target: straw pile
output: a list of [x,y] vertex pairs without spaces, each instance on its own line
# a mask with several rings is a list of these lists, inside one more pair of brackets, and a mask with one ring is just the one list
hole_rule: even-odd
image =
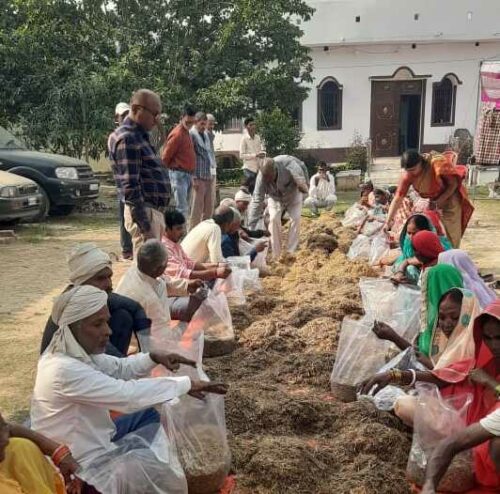
[[363,494],[376,493],[406,494],[410,492],[404,475],[412,439],[400,421],[390,414],[378,411],[370,402],[341,403],[331,396],[329,379],[336,353],[341,321],[345,316],[356,317],[363,314],[358,286],[359,277],[375,276],[373,269],[364,263],[348,261],[345,255],[355,234],[343,228],[333,214],[324,214],[317,220],[304,220],[301,235],[302,250],[272,266],[272,275],[262,280],[263,291],[249,298],[246,306],[231,309],[238,343],[235,353],[207,361],[206,370],[213,379],[222,379],[231,386],[226,401],[226,417],[238,494],[349,493]]

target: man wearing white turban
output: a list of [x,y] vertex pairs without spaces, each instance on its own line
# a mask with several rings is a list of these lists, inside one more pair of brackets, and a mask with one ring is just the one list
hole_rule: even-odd
[[[195,366],[194,362],[180,356],[158,351],[140,354],[120,359],[103,353],[112,331],[107,324],[109,317],[106,293],[92,286],[85,285],[71,288],[55,300],[52,316],[59,328],[39,361],[31,408],[31,421],[33,429],[69,447],[75,459],[81,466],[78,476],[101,492],[116,494],[123,492],[117,485],[140,482],[140,492],[185,493],[185,480],[179,467],[170,461],[168,441],[158,423],[160,417],[151,410],[144,412],[149,407],[168,402],[187,393],[197,397],[204,392],[225,393],[227,388],[219,383],[193,381],[188,377],[168,377],[146,378],[157,364],[163,365],[172,371],[178,370],[180,364]],[[166,448],[160,457],[150,449],[161,442]],[[110,410],[128,414],[114,421],[110,418]],[[120,460],[131,468],[121,468]]]
[[[112,292],[112,263],[109,255],[92,243],[82,243],[73,248],[68,257],[69,276],[70,284],[67,289],[74,286],[89,285],[96,287],[108,293],[108,308],[110,312],[110,318],[109,323],[112,333],[106,349],[106,353],[119,357],[125,356],[131,341],[132,334],[143,331],[149,331],[151,323],[141,305],[131,298],[121,295]],[[41,354],[45,351],[57,329],[55,322],[49,317],[43,334],[41,346]]]

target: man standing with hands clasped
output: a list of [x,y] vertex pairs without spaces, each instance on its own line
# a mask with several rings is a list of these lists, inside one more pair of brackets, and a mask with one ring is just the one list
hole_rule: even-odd
[[261,161],[266,155],[263,149],[260,137],[256,132],[256,123],[253,117],[249,117],[244,120],[244,125],[246,130],[242,138],[240,145],[240,158],[243,162],[243,172],[245,177],[248,181],[249,191],[252,194],[255,187],[256,178],[260,168]]
[[161,160],[157,157],[156,152],[149,139],[149,133],[157,124],[161,111],[161,104],[160,97],[152,91],[145,89],[141,89],[133,93],[130,104],[131,109],[129,115],[123,122],[110,136],[108,140],[108,147],[112,170],[118,187],[124,198],[125,206],[124,215],[125,227],[131,235],[135,253],[145,240],[153,238],[160,240],[165,230],[164,214],[170,198],[167,184],[164,179]]

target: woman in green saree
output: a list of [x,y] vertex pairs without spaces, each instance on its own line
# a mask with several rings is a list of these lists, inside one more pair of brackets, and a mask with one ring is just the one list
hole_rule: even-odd
[[441,244],[446,251],[452,248],[451,244],[441,228],[437,229],[430,218],[424,214],[415,214],[408,218],[401,232],[400,239],[400,246],[402,253],[395,261],[393,267],[394,277],[395,281],[402,281],[404,280],[413,284],[417,284],[420,276],[420,263],[415,257],[415,252],[411,240],[412,236],[417,232],[425,230],[434,232],[439,236]]

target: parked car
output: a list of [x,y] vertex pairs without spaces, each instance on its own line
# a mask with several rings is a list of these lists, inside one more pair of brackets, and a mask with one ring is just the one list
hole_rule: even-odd
[[27,149],[21,142],[4,128],[0,126],[0,170],[7,171],[29,178],[38,184],[42,198],[42,202],[39,216],[40,220],[48,214],[68,215],[77,206],[96,199],[99,194],[99,182],[96,178],[90,166],[82,160],[62,155],[40,152]]
[[42,195],[38,186],[34,181],[12,173],[0,171],[0,223],[15,223],[23,219],[31,220],[35,218],[39,215],[42,204]]

